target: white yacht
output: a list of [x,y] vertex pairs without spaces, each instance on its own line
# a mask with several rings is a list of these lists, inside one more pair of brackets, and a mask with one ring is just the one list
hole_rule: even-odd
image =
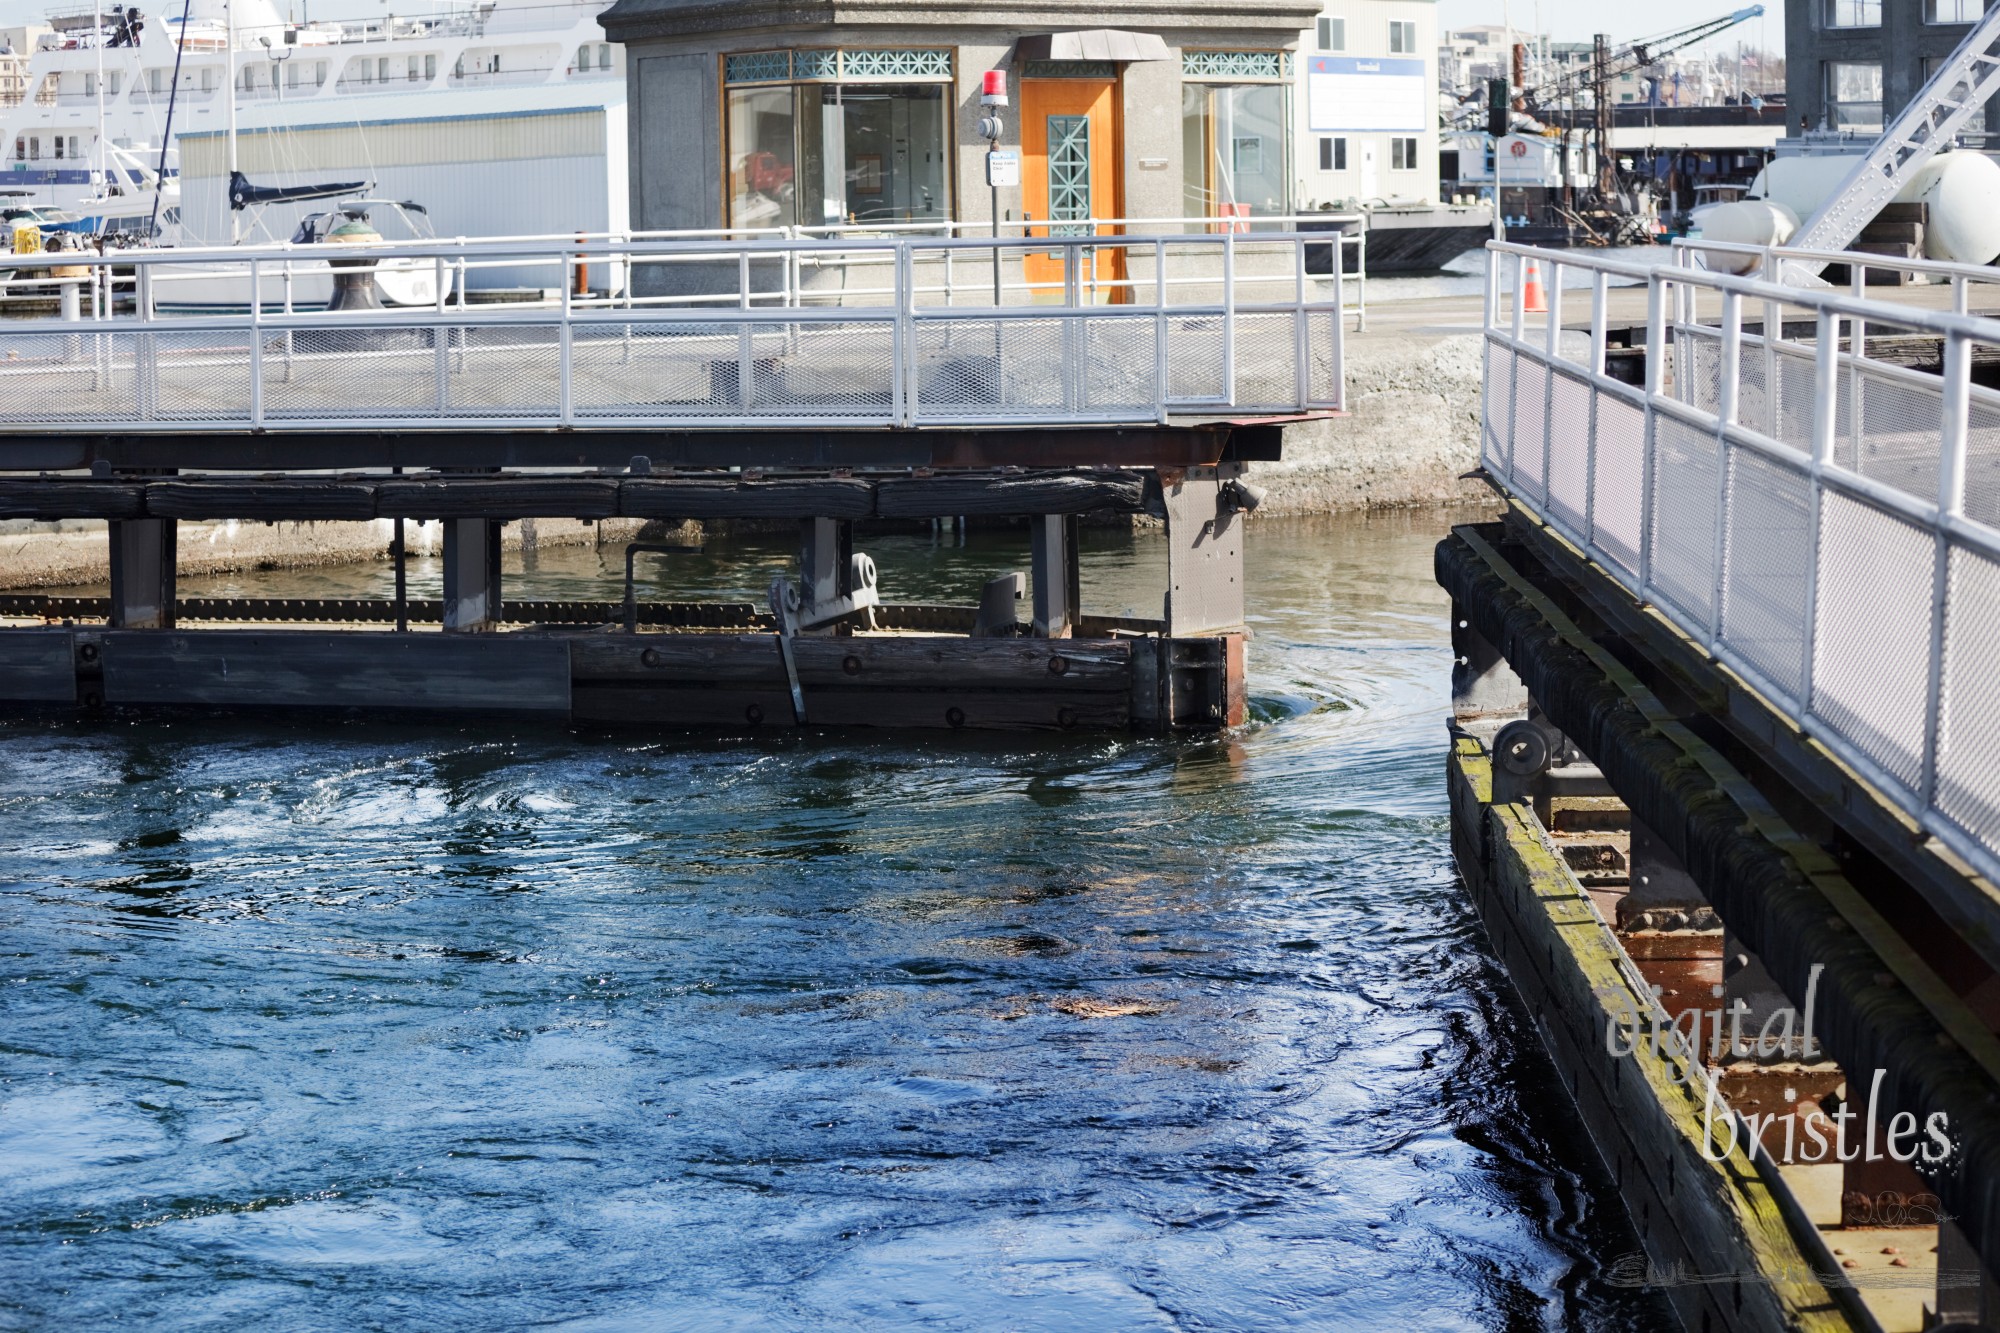
[[[468,237],[613,231],[627,227],[623,49],[606,42],[596,19],[602,0],[487,0],[471,8],[346,21],[288,24],[269,0],[162,0],[163,13],[105,2],[98,8],[57,13],[30,60],[25,100],[0,110],[0,188],[20,202],[82,215],[94,230],[121,231],[192,246],[286,242],[329,196],[315,186],[348,181],[369,198],[418,201],[437,236]],[[496,265],[464,276],[470,289],[518,286],[547,277]],[[240,175],[267,199],[248,209],[230,182]]]

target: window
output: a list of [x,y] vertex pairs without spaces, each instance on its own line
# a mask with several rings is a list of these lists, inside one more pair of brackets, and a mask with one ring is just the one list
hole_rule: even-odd
[[742,227],[940,220],[952,211],[948,171],[950,103],[947,84],[776,83],[727,89],[727,128],[730,169],[730,223]]
[[39,160],[41,156],[40,145],[40,140],[38,136],[31,136],[29,139],[29,160]]
[[435,80],[437,72],[437,54],[428,54],[423,57],[424,80]]
[[214,93],[217,83],[217,71],[215,67],[209,66],[201,69],[200,85],[202,93]]
[[25,138],[17,137],[14,147],[14,156],[16,161],[25,161],[27,156],[27,144]]
[[[1984,135],[1986,131],[1986,107],[1982,104],[1974,106],[1966,120],[1956,133],[1968,135]],[[1923,72],[1927,84],[1949,57],[1930,57],[1923,60]],[[1970,90],[1962,79],[1950,92],[1955,97],[1969,96]]]
[[1413,171],[1418,168],[1418,139],[1414,137],[1391,137],[1391,170]]
[[600,44],[598,48],[598,66],[600,70],[610,70],[612,66],[612,50],[610,44]]
[[1318,141],[1319,169],[1323,171],[1343,171],[1347,169],[1347,140],[1343,137],[1321,136]]
[[587,45],[578,48],[574,63],[574,70],[584,71],[589,69],[591,62],[590,58],[591,48]]
[[421,81],[421,62],[420,57],[413,55],[406,58],[406,81]]
[[1285,157],[1286,91],[1283,84],[1207,84],[1183,83],[1184,210],[1191,217],[1282,214],[1289,209],[1288,170]]
[[315,86],[322,86],[326,81],[329,67],[327,61],[317,61],[314,65],[314,76]]
[[1850,28],[1879,27],[1881,22],[1881,0],[1824,0],[1823,26],[1827,28]]
[[53,155],[56,160],[60,160],[64,158],[64,154],[65,142],[62,136],[58,135],[53,138]]
[[380,57],[377,63],[377,76],[380,81],[386,83],[390,81],[390,61],[388,57]]
[[1978,21],[1984,7],[1980,0],[1924,0],[1924,22],[1928,24],[1968,24]]
[[120,93],[122,83],[120,71],[109,71],[106,75],[106,85],[107,95],[115,97]]
[[1417,24],[1413,21],[1390,21],[1389,26],[1389,46],[1392,54],[1415,54],[1417,50]]
[[1321,16],[1317,21],[1317,47],[1320,51],[1337,52],[1345,50],[1345,18]]
[[1879,64],[1828,62],[1825,67],[1828,117],[1833,128],[1879,130],[1883,127],[1882,86],[1882,70]]
[[151,68],[146,71],[147,92],[153,95],[158,95],[164,91],[164,71],[159,68]]

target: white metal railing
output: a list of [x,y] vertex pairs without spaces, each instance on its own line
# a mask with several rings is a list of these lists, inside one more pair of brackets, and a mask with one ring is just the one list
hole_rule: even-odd
[[[1494,242],[1487,286],[1481,455],[1484,468],[1515,499],[1767,697],[1801,729],[1850,764],[1924,828],[1989,877],[2000,875],[2000,393],[1972,383],[1974,346],[2000,343],[2000,322],[1672,265],[1640,265]],[[1643,282],[1647,301],[1645,384],[1628,384],[1605,373],[1610,279]],[[1938,342],[1941,375],[1868,356],[1867,331],[1892,331]],[[1563,269],[1590,274],[1588,326],[1563,329]],[[1521,270],[1531,258],[1544,268],[1549,312],[1533,319],[1523,308]]]
[[[153,250],[40,257],[39,284],[68,278],[89,290],[75,317],[0,322],[0,452],[7,433],[104,430],[552,427],[912,426],[993,423],[1143,423],[1190,415],[1274,415],[1340,407],[1342,400],[1342,277],[1308,278],[1305,252],[1328,235],[1196,235],[973,239],[945,237],[640,241],[514,240],[395,245]],[[476,264],[544,265],[557,277],[547,301],[468,305],[465,273]],[[379,287],[427,291],[423,308],[325,311],[342,264],[368,263]],[[820,264],[880,274],[862,294],[810,281]],[[1050,275],[993,300],[995,255],[1000,269],[1046,267]],[[618,274],[607,295],[586,294],[588,267],[604,265]],[[986,275],[986,288],[937,278],[953,266]],[[175,313],[201,304],[235,306],[229,313]]]

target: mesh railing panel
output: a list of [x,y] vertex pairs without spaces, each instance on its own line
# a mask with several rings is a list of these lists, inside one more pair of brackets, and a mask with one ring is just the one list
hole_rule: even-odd
[[1169,402],[1218,402],[1225,396],[1223,322],[1220,316],[1202,315],[1168,316],[1167,327]]
[[1546,437],[1546,398],[1548,371],[1542,364],[1524,355],[1516,355],[1513,367],[1511,446],[1511,475],[1515,484],[1537,500],[1545,495]]
[[1717,510],[1717,443],[1714,437],[1670,417],[1656,414],[1653,420],[1653,505],[1649,528],[1651,582],[1655,589],[1700,627],[1709,623],[1714,591],[1714,545]]
[[1856,472],[1923,500],[1933,500],[1937,497],[1942,425],[1942,396],[1940,383],[1916,384],[1897,376],[1862,371],[1850,377],[1859,396],[1859,446],[1853,466]]
[[1723,640],[1796,702],[1803,689],[1803,651],[1808,619],[1808,585],[1812,554],[1810,484],[1804,475],[1739,447],[1729,452],[1728,519],[1722,622]]
[[1944,651],[1943,708],[1940,723],[1936,799],[1939,810],[1988,847],[2000,842],[2000,672],[1994,669],[2000,661],[2000,562],[1959,548],[1952,553]]
[[1275,313],[1239,314],[1235,318],[1236,362],[1236,385],[1235,406],[1242,408],[1289,408],[1302,404],[1304,396],[1298,383],[1294,319],[1289,312]]
[[[437,377],[432,330],[358,328],[273,334],[267,338],[262,368],[264,412],[268,420],[329,420],[347,416],[421,416],[437,412]],[[368,374],[356,374],[358,367],[367,367]]]
[[1669,393],[1675,400],[1704,411],[1714,412],[1719,403],[1720,367],[1720,333],[1682,327],[1676,331],[1675,375]]
[[7,332],[0,342],[0,415],[26,421],[45,422],[108,420],[141,416],[137,368],[142,336],[102,333],[30,334]]
[[1612,392],[1599,391],[1596,399],[1596,452],[1592,508],[1595,540],[1600,550],[1617,561],[1629,575],[1637,576],[1640,564],[1646,419],[1645,411]]
[[1814,357],[1787,346],[1777,348],[1777,368],[1771,430],[1766,432],[1779,441],[1810,454],[1814,423],[1816,366]]
[[2000,401],[1996,401],[2000,396],[1975,392],[1970,405],[1968,420],[1964,514],[1988,526],[2000,526]]
[[1511,395],[1513,351],[1489,340],[1484,346],[1482,361],[1482,406],[1480,431],[1482,463],[1494,474],[1503,476],[1507,474],[1508,443],[1503,430],[1511,418]]
[[1589,454],[1591,438],[1591,389],[1572,374],[1558,371],[1551,374],[1548,420],[1548,449],[1546,487],[1550,506],[1560,517],[1580,530],[1585,524],[1589,490]]
[[1867,504],[1831,491],[1823,493],[1817,581],[1817,621],[1813,648],[1812,711],[1895,778],[1913,789],[1918,785],[1925,730],[1925,699],[1928,687],[1933,540],[1930,534]]
[[1773,397],[1767,379],[1775,380],[1776,376],[1767,372],[1767,348],[1761,339],[1745,337],[1739,342],[1736,421],[1744,427],[1766,435],[1772,435]]

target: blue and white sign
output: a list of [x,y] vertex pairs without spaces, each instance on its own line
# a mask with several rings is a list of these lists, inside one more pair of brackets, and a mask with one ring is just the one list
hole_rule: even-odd
[[1421,132],[1436,121],[1436,112],[1424,60],[1417,58],[1369,58],[1314,56],[1308,60],[1306,73],[1309,127],[1315,133],[1362,131]]

